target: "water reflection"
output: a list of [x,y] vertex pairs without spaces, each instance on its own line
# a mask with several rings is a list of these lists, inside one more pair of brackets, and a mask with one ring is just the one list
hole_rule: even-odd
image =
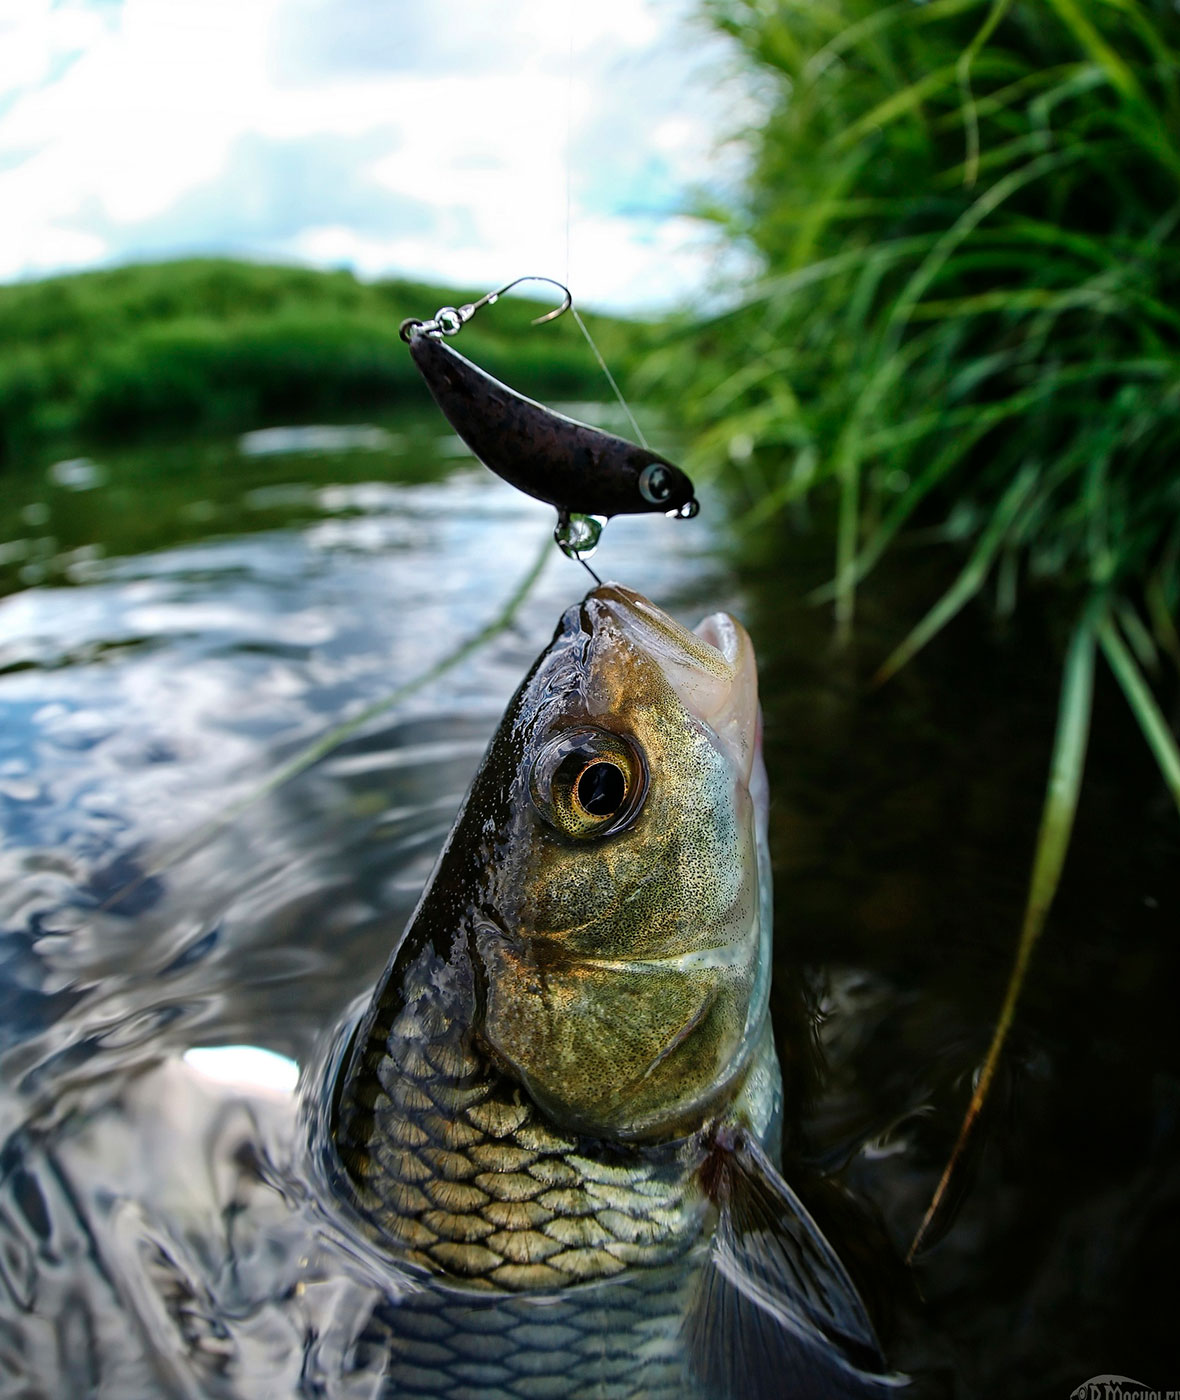
[[361,424],[357,425],[304,425],[266,428],[245,433],[237,440],[238,451],[245,456],[265,456],[336,453],[352,451],[397,452],[404,448],[405,440],[378,425]]

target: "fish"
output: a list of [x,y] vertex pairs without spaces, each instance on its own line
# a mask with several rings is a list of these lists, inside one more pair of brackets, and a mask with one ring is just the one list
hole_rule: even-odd
[[439,408],[466,445],[483,464],[517,489],[556,508],[561,515],[578,514],[610,518],[615,515],[659,512],[689,519],[699,511],[692,481],[680,467],[648,449],[555,412],[510,388],[446,345],[441,334],[425,330],[420,322],[408,322],[403,329],[410,353]]
[[386,1348],[386,1394],[528,1398],[563,1395],[831,1398],[886,1395],[906,1380],[888,1369],[871,1319],[847,1270],[777,1166],[783,1088],[768,1015],[773,937],[767,789],[754,651],[744,627],[722,612],[690,631],[636,592],[605,583],[569,609],[506,709],[421,898],[332,1074],[327,1146],[332,1193],[368,1241],[417,1283],[365,1323],[367,1345]]

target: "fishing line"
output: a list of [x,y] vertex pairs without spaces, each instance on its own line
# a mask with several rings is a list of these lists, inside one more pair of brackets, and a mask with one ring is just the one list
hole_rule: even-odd
[[609,383],[639,442],[646,449],[650,449],[649,443],[589,331],[575,306],[571,304],[569,310],[591,349],[601,370]]
[[[567,48],[564,159],[565,189],[565,284],[568,288],[572,282],[572,170],[575,10],[574,0],[567,0],[567,22],[568,44]],[[615,396],[639,442],[645,448],[651,447],[576,307],[572,304],[569,309]],[[589,571],[597,578],[587,564]]]
[[568,287],[571,281],[572,243],[572,137],[573,115],[574,29],[574,0],[567,0],[567,21],[568,43],[567,50],[564,159],[565,187],[565,282]]
[[600,578],[584,556],[578,554],[577,559],[584,567],[594,580],[596,585],[601,587],[603,583],[602,579]]

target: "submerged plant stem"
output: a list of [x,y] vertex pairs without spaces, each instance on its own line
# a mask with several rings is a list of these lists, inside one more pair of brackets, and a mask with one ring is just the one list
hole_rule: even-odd
[[256,790],[239,801],[218,823],[223,824],[239,814],[244,808],[293,779],[377,717],[449,672],[509,626],[539,578],[552,554],[552,541],[547,535],[529,568],[496,616],[430,667],[306,746]]
[[1091,720],[1095,643],[1098,626],[1092,612],[1086,612],[1076,626],[1064,666],[1053,755],[1020,937],[997,1023],[952,1153],[908,1252],[907,1261],[912,1261],[930,1234],[948,1196],[948,1191],[987,1099],[1014,1016],[1032,954],[1057,891],[1074,824]]

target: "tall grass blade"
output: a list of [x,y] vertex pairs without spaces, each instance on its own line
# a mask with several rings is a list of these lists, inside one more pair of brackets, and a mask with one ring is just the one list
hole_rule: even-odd
[[978,174],[980,148],[978,107],[971,84],[971,70],[978,55],[1010,8],[1013,0],[993,0],[993,4],[983,25],[956,61],[956,74],[961,94],[961,107],[966,140],[966,157],[964,162],[963,185],[970,189],[975,185]]
[[1105,40],[1076,0],[1049,0],[1049,4],[1057,11],[1063,21],[1076,36],[1083,48],[1104,71],[1112,85],[1126,97],[1142,101],[1142,92],[1134,75],[1118,54]]
[[1180,671],[1180,635],[1168,604],[1165,587],[1159,570],[1148,581],[1145,591],[1145,601],[1157,644],[1171,659]]
[[911,1262],[938,1230],[944,1206],[973,1131],[986,1102],[1015,1013],[1033,951],[1057,891],[1074,824],[1087,747],[1092,708],[1095,641],[1098,625],[1090,611],[1076,625],[1064,666],[1053,755],[1020,937],[997,1023],[952,1153],[906,1257]]
[[1103,652],[1115,675],[1180,811],[1180,748],[1148,686],[1134,657],[1119,634],[1112,617],[1107,613],[1099,623],[1098,636]]
[[974,202],[935,243],[891,308],[887,324],[895,336],[902,331],[911,318],[914,309],[938,276],[954,251],[992,214],[1024,187],[1083,157],[1083,149],[1072,149],[1045,154],[1002,177]]
[[1030,465],[1016,480],[1005,495],[964,568],[954,583],[878,669],[872,684],[879,685],[889,679],[936,635],[983,587],[993,563],[1021,509],[1038,482],[1038,469]]
[[856,581],[855,568],[860,521],[860,464],[858,456],[853,447],[848,446],[842,454],[839,470],[840,497],[837,531],[835,618],[839,643],[844,644],[849,640],[854,617]]

